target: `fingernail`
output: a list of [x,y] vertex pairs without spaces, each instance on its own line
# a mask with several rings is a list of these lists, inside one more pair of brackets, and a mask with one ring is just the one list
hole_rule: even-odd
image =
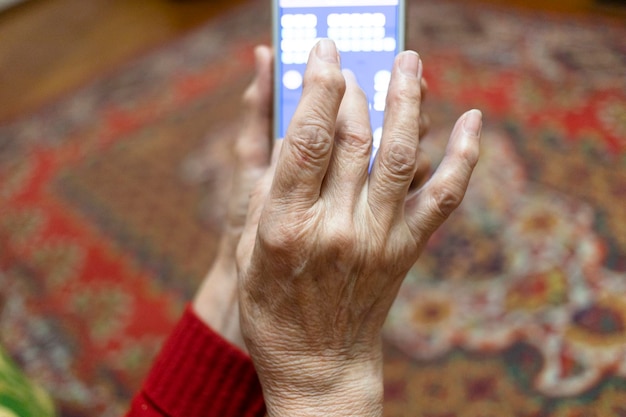
[[419,56],[416,52],[412,51],[407,51],[401,54],[399,62],[399,67],[402,73],[411,76],[421,78],[422,69],[422,65],[421,60]]
[[335,43],[329,39],[321,39],[317,45],[316,52],[318,57],[322,60],[327,62],[336,64],[339,63],[339,58]]
[[467,112],[464,119],[463,124],[463,130],[467,133],[476,136],[480,136],[481,131],[482,127],[482,113],[478,110],[474,109]]

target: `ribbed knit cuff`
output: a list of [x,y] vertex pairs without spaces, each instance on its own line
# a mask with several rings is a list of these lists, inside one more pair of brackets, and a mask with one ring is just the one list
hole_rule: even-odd
[[177,326],[165,343],[152,368],[144,385],[144,393],[151,403],[167,416],[176,417],[216,416],[223,417],[262,417],[266,413],[261,386],[250,358],[240,350],[226,341],[198,318],[189,305]]

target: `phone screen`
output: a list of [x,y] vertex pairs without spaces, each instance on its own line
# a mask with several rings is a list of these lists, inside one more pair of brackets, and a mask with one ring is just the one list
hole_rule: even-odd
[[277,138],[283,138],[301,96],[303,76],[310,51],[320,38],[330,38],[334,40],[340,53],[342,68],[350,69],[354,72],[361,87],[367,96],[373,135],[373,158],[379,146],[381,137],[385,102],[393,61],[398,52],[404,49],[404,0],[272,0],[274,5],[274,43],[276,51],[275,74],[275,134]]

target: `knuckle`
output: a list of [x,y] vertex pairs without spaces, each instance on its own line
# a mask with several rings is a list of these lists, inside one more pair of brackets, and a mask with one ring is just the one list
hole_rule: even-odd
[[381,161],[382,165],[392,178],[398,180],[411,180],[414,174],[417,161],[416,149],[405,141],[407,140],[390,140],[382,151],[382,157]]
[[[371,128],[353,120],[345,120],[341,125],[337,133],[338,137],[342,143],[351,148],[358,149],[364,148],[369,148],[371,137]],[[366,152],[370,152],[367,149]]]
[[356,246],[356,236],[353,228],[351,227],[344,226],[335,228],[326,236],[325,240],[326,248],[332,253],[342,253],[346,254],[351,253]]
[[333,268],[340,268],[338,269],[350,268],[357,264],[366,262],[366,259],[364,259],[362,247],[358,245],[355,238],[350,234],[343,234],[333,233],[322,238],[319,243],[323,246],[323,261]]
[[458,158],[465,162],[470,169],[474,168],[478,162],[479,158],[479,151],[477,147],[466,144],[466,146],[461,147],[458,151]]
[[277,255],[283,255],[293,250],[299,239],[299,233],[296,228],[289,226],[285,224],[273,225],[273,227],[263,227],[260,223],[257,238],[260,244],[266,253]]
[[368,126],[353,120],[345,120],[342,124],[340,133],[343,138],[347,138],[351,139],[356,142],[362,142],[369,141],[371,137],[371,128]]
[[297,125],[289,133],[289,141],[294,147],[297,153],[307,159],[317,160],[327,155],[332,150],[332,145],[331,134],[328,127],[319,117],[312,115],[305,118],[305,122]]
[[432,206],[434,212],[442,221],[448,218],[453,211],[459,206],[462,201],[464,193],[459,190],[458,187],[450,186],[442,186],[435,190],[432,195]]

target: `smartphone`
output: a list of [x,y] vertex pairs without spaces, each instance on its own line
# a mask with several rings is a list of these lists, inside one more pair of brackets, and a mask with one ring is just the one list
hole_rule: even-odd
[[274,134],[276,138],[283,138],[300,99],[304,72],[310,51],[320,38],[334,39],[341,56],[341,66],[353,72],[368,98],[370,118],[373,135],[372,161],[380,144],[386,96],[395,56],[405,48],[405,0],[272,0],[273,19],[273,40],[276,56],[274,70]]

